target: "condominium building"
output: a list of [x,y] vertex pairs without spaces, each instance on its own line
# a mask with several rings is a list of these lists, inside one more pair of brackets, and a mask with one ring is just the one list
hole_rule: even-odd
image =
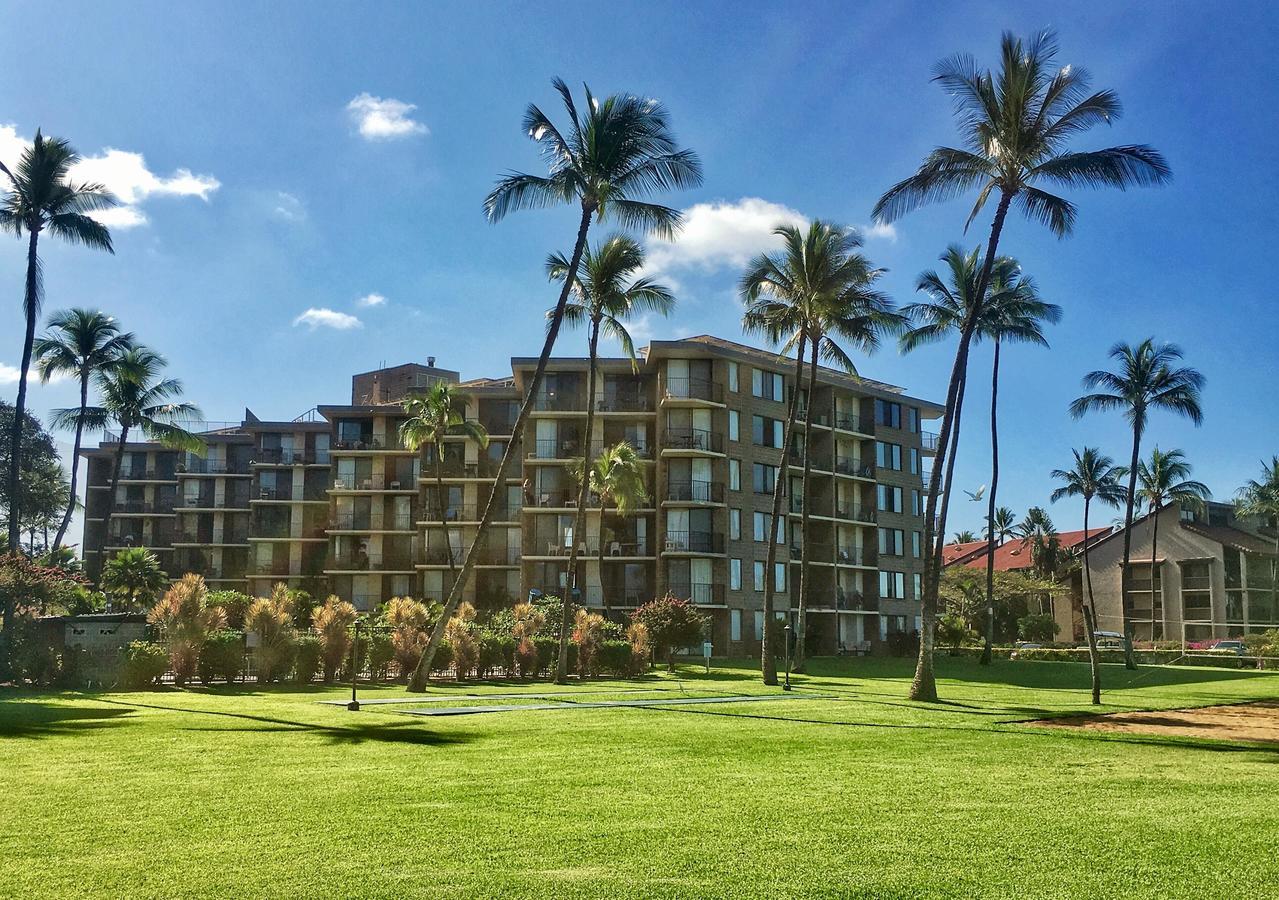
[[[894,386],[821,368],[813,397],[794,383],[793,365],[770,352],[711,336],[651,342],[638,359],[599,359],[595,397],[587,398],[588,359],[552,358],[522,435],[513,434],[518,409],[530,388],[537,358],[514,358],[510,376],[462,381],[455,371],[413,364],[355,375],[350,405],[322,405],[291,421],[266,421],[247,410],[243,421],[205,426],[206,454],[198,456],[147,443],[126,443],[117,492],[109,492],[117,436],[89,450],[84,551],[90,572],[119,547],[144,545],[156,551],[172,577],[200,571],[211,584],[261,595],[280,580],[320,595],[335,593],[367,611],[396,595],[440,600],[448,593],[452,572],[476,541],[480,517],[496,490],[496,516],[479,553],[465,596],[482,609],[508,605],[534,591],[563,595],[570,551],[578,546],[580,602],[616,618],[666,591],[689,599],[710,615],[715,653],[750,652],[762,631],[764,579],[774,579],[778,616],[795,611],[802,544],[808,541],[810,626],[821,651],[876,643],[917,627],[923,548],[923,484],[936,439],[922,427],[942,409]],[[452,435],[438,464],[432,447],[410,452],[398,439],[404,397],[440,379],[454,384],[465,399],[465,415],[486,427],[488,445]],[[583,535],[573,535],[579,460],[623,440],[636,448],[646,470],[647,501],[623,516],[591,496]],[[786,517],[776,535],[776,565],[766,572],[772,490],[778,478],[785,479]],[[812,405],[812,435],[797,428],[789,448],[782,445],[787,402],[797,389],[801,415]],[[811,462],[809,534],[803,534],[800,480],[806,450]],[[513,442],[518,459],[500,484],[496,480],[503,455]],[[584,433],[589,402],[595,413],[591,435]],[[114,505],[109,533],[101,528],[108,504]]]

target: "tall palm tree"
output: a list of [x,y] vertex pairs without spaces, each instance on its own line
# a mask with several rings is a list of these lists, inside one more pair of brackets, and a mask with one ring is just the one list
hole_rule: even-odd
[[149,605],[169,581],[168,577],[155,554],[146,547],[131,547],[119,551],[115,557],[105,563],[100,578],[103,590],[108,594],[120,598],[125,603],[126,611]]
[[1155,344],[1153,338],[1148,338],[1135,347],[1123,342],[1116,343],[1108,354],[1116,363],[1116,371],[1094,370],[1083,378],[1084,389],[1092,392],[1077,398],[1070,406],[1070,413],[1076,420],[1093,411],[1123,411],[1132,429],[1133,439],[1130,465],[1125,469],[1128,479],[1125,507],[1123,555],[1121,575],[1121,603],[1127,668],[1136,669],[1136,663],[1132,652],[1131,601],[1130,591],[1131,531],[1136,495],[1141,443],[1151,411],[1162,410],[1190,419],[1197,427],[1202,421],[1201,392],[1205,379],[1196,369],[1180,365],[1183,355],[1179,347],[1171,343]]
[[[811,349],[806,428],[811,428],[812,393],[818,356],[855,374],[857,369],[836,338],[851,342],[867,353],[877,348],[881,333],[898,330],[905,323],[886,296],[872,288],[882,273],[857,251],[862,240],[854,230],[816,220],[805,231],[790,225],[776,227],[774,234],[782,238],[783,250],[774,255],[761,254],[751,261],[739,285],[747,309],[742,319],[745,331],[764,335],[771,343],[781,343],[780,358],[795,351],[795,388],[788,404],[782,444],[782,458],[774,484],[767,554],[761,658],[764,684],[777,684],[776,668],[772,653],[773,606],[778,528],[781,517],[781,500],[787,480],[787,454],[792,443],[800,385],[804,380],[806,353]],[[808,538],[807,515],[804,511],[800,595],[803,605]],[[806,432],[803,492],[807,502],[808,442]]]
[[[1166,505],[1175,504],[1185,509],[1201,510],[1212,494],[1206,485],[1190,478],[1192,469],[1183,451],[1176,449],[1164,452],[1155,446],[1148,460],[1141,460],[1138,464],[1139,496],[1144,503],[1152,522],[1152,547],[1150,563],[1151,589],[1151,640],[1162,638],[1162,626],[1157,634],[1155,611],[1155,593],[1158,555],[1159,513]],[[1162,609],[1162,588],[1160,595]]]
[[[603,515],[611,502],[619,517],[625,518],[648,500],[645,475],[645,464],[634,447],[625,440],[610,447],[606,447],[595,459],[590,469],[588,478],[591,491],[599,497],[601,510],[601,527],[599,541],[598,560],[602,594],[606,619],[611,611],[607,590],[603,582],[605,547],[603,531]],[[566,653],[566,647],[561,643],[561,655]]]
[[[877,222],[890,223],[925,204],[951,199],[976,187],[978,194],[965,226],[970,225],[993,195],[998,197],[975,296],[985,295],[1006,217],[1014,202],[1026,216],[1047,226],[1059,238],[1072,232],[1077,211],[1071,202],[1038,186],[1044,183],[1066,187],[1119,187],[1162,184],[1172,176],[1163,156],[1147,145],[1124,145],[1093,151],[1070,151],[1066,145],[1075,135],[1120,116],[1119,97],[1108,89],[1090,94],[1085,70],[1069,65],[1054,69],[1058,43],[1050,31],[1024,42],[1006,31],[1001,38],[1000,72],[979,69],[973,57],[961,54],[938,64],[934,79],[954,98],[964,149],[941,147],[932,151],[914,174],[890,188],[878,201],[873,212]],[[932,633],[936,615],[940,566],[927,564],[922,608],[923,630],[917,672],[909,693],[913,699],[936,700],[936,686],[932,666]],[[951,431],[960,426],[954,401],[966,367],[976,319],[964,323],[952,368],[934,471],[943,469]],[[924,534],[929,547],[945,533],[945,517],[934,521],[939,494],[952,486],[935,478],[928,491]]]
[[1052,493],[1050,499],[1054,503],[1066,497],[1081,497],[1084,501],[1083,524],[1084,528],[1083,561],[1087,601],[1083,606],[1089,651],[1092,685],[1092,704],[1099,705],[1101,701],[1100,665],[1095,633],[1099,626],[1091,577],[1089,550],[1091,540],[1089,521],[1091,503],[1095,500],[1115,508],[1123,501],[1124,492],[1119,480],[1121,469],[1115,466],[1111,457],[1104,455],[1096,448],[1085,446],[1082,451],[1073,449],[1074,463],[1073,468],[1052,470],[1051,477],[1064,483]]
[[[488,446],[488,434],[482,423],[465,418],[466,395],[456,389],[450,383],[441,381],[434,384],[425,394],[417,393],[409,395],[402,404],[408,417],[399,426],[400,441],[406,449],[417,451],[426,445],[432,449],[436,499],[446,550],[451,582],[456,578],[456,564],[448,529],[447,498],[443,481],[443,466],[446,438],[455,435],[474,442],[482,449]],[[500,492],[495,484],[494,493]]]
[[986,539],[993,534],[996,546],[1000,546],[1015,533],[1016,519],[1015,513],[1008,507],[1002,506],[996,509],[994,516],[989,518],[987,525],[983,532]]
[[[146,439],[174,449],[203,452],[204,440],[182,427],[202,416],[195,404],[180,400],[183,385],[176,379],[161,377],[167,362],[163,356],[146,347],[134,346],[120,354],[115,365],[97,374],[95,379],[100,397],[100,406],[85,406],[80,410],[64,409],[55,411],[55,421],[69,421],[77,415],[84,421],[85,427],[94,430],[103,429],[113,422],[119,429],[108,499],[102,526],[103,540],[107,540],[117,492],[124,452],[131,431],[140,431]],[[101,564],[98,568],[98,579],[102,574]]]
[[[591,450],[596,407],[598,344],[601,335],[615,339],[638,373],[634,344],[623,322],[637,312],[651,312],[666,316],[674,309],[675,298],[668,288],[650,278],[636,275],[645,263],[645,252],[634,239],[624,235],[614,235],[595,247],[586,249],[577,275],[570,287],[570,298],[562,313],[562,322],[570,327],[585,324],[588,332],[588,355],[587,416],[582,443],[585,465],[592,465]],[[584,533],[589,477],[579,481],[575,518],[567,572],[568,601],[577,585],[579,536]],[[561,684],[567,680],[568,644],[571,628],[570,615],[561,616],[560,643],[556,680]],[[552,281],[565,281],[569,276],[570,262],[559,253],[550,255],[546,264],[548,276]],[[555,309],[547,313],[548,327],[554,319]]]
[[1262,474],[1260,479],[1250,479],[1239,491],[1236,500],[1236,514],[1241,517],[1260,519],[1263,527],[1270,527],[1274,533],[1275,552],[1270,559],[1272,603],[1279,594],[1279,456],[1273,456],[1269,463],[1262,462]]
[[967,543],[976,542],[978,539],[975,533],[970,530],[957,531],[951,538],[953,543]]
[[[613,220],[623,226],[670,238],[682,221],[678,210],[639,199],[661,191],[699,186],[702,178],[701,162],[692,150],[678,148],[670,128],[668,114],[660,101],[621,93],[598,100],[585,86],[586,105],[580,113],[567,85],[557,77],[553,82],[568,115],[568,127],[563,131],[535,104],[528,105],[521,128],[539,146],[549,171],[545,176],[517,173],[505,175],[487,196],[483,204],[489,222],[497,222],[517,210],[576,204],[581,214],[574,247],[539,359],[513,427],[514,437],[504,453],[494,485],[502,485],[517,455],[518,439],[539,392],[585,248],[591,221]],[[464,556],[462,566],[408,689],[421,690],[446,627],[455,612],[475,560],[474,552],[497,510],[499,492],[495,488],[481,517],[476,541]]]
[[83,414],[88,405],[89,382],[95,375],[106,372],[115,365],[120,355],[133,346],[134,336],[130,333],[122,333],[115,319],[99,311],[79,308],[56,312],[50,316],[46,324],[50,332],[35,341],[34,356],[42,383],[59,374],[72,375],[78,380],[80,401],[79,409],[75,411],[74,422],[53,422],[54,427],[72,427],[75,432],[70,478],[70,500],[55,536],[52,549],[57,550],[61,545],[75,508],[78,462],[85,422]]
[[88,214],[116,205],[115,197],[101,184],[72,182],[68,174],[80,158],[64,139],[45,138],[38,129],[33,144],[24,149],[13,170],[0,160],[0,170],[9,180],[8,190],[0,200],[0,231],[8,231],[19,237],[27,235],[27,263],[23,305],[26,325],[20,369],[8,475],[11,502],[14,506],[9,515],[8,545],[18,547],[18,509],[21,436],[26,399],[28,373],[31,364],[36,325],[43,297],[42,266],[38,252],[40,234],[45,232],[69,242],[113,253],[112,241],[108,229]]

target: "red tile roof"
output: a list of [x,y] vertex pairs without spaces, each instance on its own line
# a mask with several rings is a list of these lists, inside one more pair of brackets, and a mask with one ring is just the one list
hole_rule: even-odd
[[[1012,571],[1029,568],[1032,564],[1030,543],[1026,540],[1012,539],[997,547],[994,556],[994,568],[999,571]],[[986,568],[986,541],[945,545],[943,552],[944,565],[961,564],[973,568]],[[1058,533],[1060,546],[1063,551],[1072,552],[1081,547],[1086,535],[1083,530]],[[1111,526],[1089,529],[1087,534],[1090,542],[1094,542],[1108,535],[1112,530]]]

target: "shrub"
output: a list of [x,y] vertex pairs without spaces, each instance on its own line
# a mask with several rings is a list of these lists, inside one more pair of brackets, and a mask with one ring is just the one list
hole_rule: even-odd
[[169,663],[169,653],[164,645],[147,641],[133,641],[123,651],[123,663],[122,676],[126,687],[138,689],[154,685],[167,670]]
[[959,655],[959,649],[964,642],[975,639],[976,633],[968,627],[964,619],[954,612],[940,616],[936,624],[936,638],[939,643],[950,648],[952,657]]
[[[391,662],[395,659],[395,651],[392,641],[392,636],[382,632],[373,632],[367,643],[366,658],[371,677],[374,682],[387,679],[389,675]],[[367,642],[361,640],[362,646]]]
[[690,601],[668,594],[661,598],[656,598],[640,607],[632,613],[632,621],[646,626],[654,651],[667,659],[670,669],[674,670],[674,649],[692,645],[700,640],[708,622],[707,617],[698,611]]
[[269,683],[275,676],[287,673],[289,660],[292,655],[296,634],[293,624],[293,613],[292,602],[283,584],[276,584],[271,598],[258,598],[250,606],[245,615],[245,628],[256,637],[255,657],[258,683]]
[[401,677],[406,678],[415,670],[429,640],[430,610],[426,605],[407,597],[395,597],[386,604],[384,612],[387,623],[393,628],[390,639],[396,664]]
[[462,681],[479,665],[479,644],[476,633],[474,605],[464,601],[458,606],[455,614],[446,625],[444,636],[449,642],[452,648],[453,663],[457,680]]
[[312,625],[320,641],[323,664],[323,678],[326,683],[331,683],[341,671],[351,648],[350,628],[354,624],[357,614],[355,607],[350,603],[341,599],[332,594],[322,606],[312,610]]
[[295,649],[293,665],[293,680],[302,684],[309,684],[321,670],[322,664],[322,652],[320,642],[316,636],[309,634],[305,634],[297,637],[293,645]]
[[184,685],[188,679],[196,674],[200,652],[209,633],[223,628],[227,620],[222,608],[207,606],[208,593],[203,577],[197,574],[187,574],[169,588],[148,614],[148,622],[157,628],[168,646],[171,666],[178,686]]
[[597,655],[597,669],[610,675],[623,676],[631,674],[633,667],[633,656],[631,644],[626,640],[608,639],[600,642]]
[[[539,673],[553,670],[557,665],[559,650],[559,637],[547,634],[532,639],[536,650],[536,661],[535,672]],[[567,667],[571,670],[576,669],[578,648],[575,643],[569,642],[568,651]]]
[[604,620],[601,615],[579,608],[575,615],[572,639],[578,646],[577,661],[577,670],[581,678],[599,674],[598,652],[603,639]]
[[1050,642],[1061,628],[1050,614],[1037,614],[1026,616],[1018,620],[1018,632],[1022,640],[1034,642]]
[[499,668],[510,672],[514,669],[515,640],[510,636],[484,629],[480,634],[479,643],[479,662],[478,667],[481,677],[489,677]]
[[207,606],[219,608],[225,613],[226,627],[233,630],[242,630],[244,626],[245,616],[255,598],[235,590],[214,590],[207,593]]
[[446,671],[452,665],[453,657],[453,648],[451,644],[447,639],[443,639],[438,646],[435,654],[431,662],[431,670],[433,673],[440,674]]
[[630,663],[630,674],[637,674],[648,671],[652,661],[652,643],[647,626],[641,622],[634,622],[627,628],[626,637],[630,647],[631,656]]
[[203,684],[208,685],[216,678],[221,678],[228,684],[237,680],[243,672],[245,647],[242,634],[236,631],[222,630],[210,634],[205,640],[201,648],[197,669],[198,677]]

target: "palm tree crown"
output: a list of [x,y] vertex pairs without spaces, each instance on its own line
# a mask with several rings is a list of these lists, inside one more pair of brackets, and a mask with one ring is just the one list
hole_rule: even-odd
[[[181,380],[161,377],[166,361],[163,356],[146,347],[136,346],[120,354],[115,365],[106,371],[99,372],[95,379],[102,405],[86,407],[82,413],[87,427],[101,429],[114,422],[124,429],[141,431],[147,439],[174,448],[198,453],[204,450],[203,440],[182,426],[201,417],[200,409],[192,403],[180,400],[183,390]],[[56,411],[52,420],[61,427],[74,420],[78,410],[65,409]]]
[[645,503],[648,498],[645,475],[645,466],[635,447],[624,441],[604,450],[595,460],[589,471],[589,482],[591,490],[599,496],[602,507],[611,502],[619,515],[626,516]]
[[1150,460],[1141,460],[1138,466],[1139,494],[1150,513],[1156,513],[1170,502],[1189,509],[1202,509],[1205,500],[1211,498],[1211,492],[1205,484],[1190,478],[1192,469],[1183,451],[1176,449],[1165,452],[1156,447],[1151,450]]
[[1016,520],[1014,511],[1005,505],[997,508],[994,515],[983,532],[988,540],[992,532],[997,545],[1001,544],[1016,533]]
[[1149,411],[1160,409],[1180,414],[1198,425],[1202,422],[1200,395],[1205,379],[1196,369],[1179,365],[1183,355],[1179,346],[1169,343],[1156,344],[1153,338],[1147,338],[1135,347],[1124,342],[1117,342],[1108,353],[1117,364],[1117,371],[1096,370],[1089,373],[1082,379],[1085,388],[1094,392],[1077,398],[1070,406],[1070,414],[1077,419],[1092,411],[1122,410],[1138,434],[1143,433]]
[[13,170],[0,160],[0,169],[9,179],[9,189],[0,202],[0,229],[19,235],[46,232],[69,241],[113,253],[111,236],[107,228],[88,214],[114,207],[118,201],[104,185],[95,183],[74,183],[69,179],[70,171],[81,159],[65,139],[45,138],[38,130],[33,144],[25,149]]
[[467,419],[464,414],[465,398],[448,382],[437,382],[424,394],[412,394],[405,399],[402,405],[408,417],[399,426],[400,441],[406,449],[415,451],[424,446],[429,446],[438,450],[447,435],[459,435],[475,442],[483,449],[488,446],[488,435],[483,425],[477,421]]
[[1236,514],[1241,517],[1260,519],[1264,525],[1274,528],[1279,535],[1279,456],[1274,456],[1269,463],[1262,462],[1262,477],[1258,479],[1250,479],[1239,492],[1236,501]]
[[1112,458],[1101,453],[1097,448],[1085,447],[1081,450],[1072,450],[1075,465],[1070,469],[1056,469],[1051,472],[1051,478],[1065,483],[1052,492],[1050,499],[1053,503],[1068,497],[1079,497],[1089,501],[1097,500],[1107,505],[1116,506],[1123,502],[1125,494],[1121,481],[1124,469],[1114,465]]

